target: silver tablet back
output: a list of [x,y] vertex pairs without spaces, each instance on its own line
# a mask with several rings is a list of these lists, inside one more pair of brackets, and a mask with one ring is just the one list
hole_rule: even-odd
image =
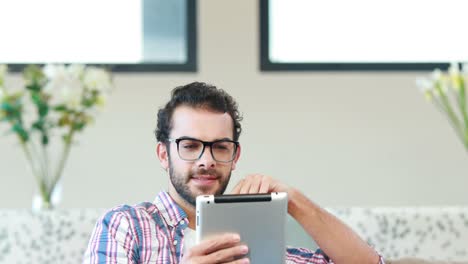
[[197,217],[196,222],[197,243],[213,235],[227,232],[238,233],[241,238],[241,243],[247,244],[249,248],[249,255],[250,263],[257,264],[267,263],[272,264],[278,264],[285,263],[285,253],[286,249],[285,238],[285,232],[288,200],[286,193],[273,193],[269,194],[239,195],[229,195],[217,196],[209,195],[197,197],[196,208]]

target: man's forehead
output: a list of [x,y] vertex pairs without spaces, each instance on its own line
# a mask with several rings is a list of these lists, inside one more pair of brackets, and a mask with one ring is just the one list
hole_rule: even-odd
[[209,140],[223,138],[233,138],[233,121],[231,117],[228,113],[217,112],[210,109],[202,108],[195,108],[187,106],[178,106],[175,110],[172,116],[172,124],[171,134],[176,137],[183,136],[189,136]]

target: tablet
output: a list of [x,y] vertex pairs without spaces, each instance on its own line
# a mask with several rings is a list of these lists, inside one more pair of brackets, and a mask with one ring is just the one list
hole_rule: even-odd
[[213,235],[229,232],[238,233],[241,238],[241,243],[246,244],[249,248],[249,252],[246,256],[250,259],[250,263],[272,263],[276,264],[285,263],[285,255],[286,249],[285,238],[285,234],[288,200],[287,193],[276,192],[269,194],[227,195],[222,195],[218,196],[208,195],[198,196],[196,200],[196,234],[197,244]]

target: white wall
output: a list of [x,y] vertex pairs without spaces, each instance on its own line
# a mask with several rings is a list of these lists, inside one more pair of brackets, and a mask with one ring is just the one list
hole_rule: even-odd
[[[418,72],[402,73],[337,72],[333,73],[308,72],[298,73],[273,72],[259,73],[258,2],[249,0],[232,1],[200,0],[199,5],[199,72],[192,73],[115,74],[116,89],[105,110],[98,118],[96,123],[77,138],[79,142],[74,146],[64,174],[62,207],[111,207],[118,204],[152,200],[158,191],[166,187],[167,179],[154,154],[155,142],[153,134],[157,109],[168,99],[171,88],[196,80],[210,82],[230,92],[238,101],[245,118],[243,123],[244,131],[240,139],[244,149],[238,169],[234,174],[233,182],[250,172],[269,174],[301,189],[310,197],[325,206],[430,205],[467,205],[468,155],[444,118],[424,99],[415,86],[415,78],[428,73]],[[34,181],[26,166],[26,161],[14,137],[2,135],[7,126],[1,125],[0,150],[0,208],[30,208]]]

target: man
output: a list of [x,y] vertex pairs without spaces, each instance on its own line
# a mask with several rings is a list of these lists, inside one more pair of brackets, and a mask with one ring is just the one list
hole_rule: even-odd
[[[173,89],[171,100],[158,113],[157,129],[155,133],[158,141],[156,152],[162,166],[168,173],[170,179],[168,192],[160,192],[154,203],[144,203],[134,206],[120,206],[109,211],[98,221],[86,252],[84,263],[181,263],[185,264],[206,263],[250,263],[245,256],[248,251],[247,246],[242,244],[242,238],[235,234],[223,234],[195,246],[194,241],[196,196],[204,194],[223,194],[227,186],[241,153],[241,147],[237,141],[241,132],[241,118],[235,100],[222,90],[208,84],[195,82]],[[384,263],[382,258],[363,241],[350,229],[333,216],[312,202],[296,189],[267,176],[255,174],[243,178],[233,189],[233,194],[287,192],[289,197],[288,211],[314,239],[321,248],[316,253],[305,249],[287,248],[286,263],[304,263],[371,264]]]

